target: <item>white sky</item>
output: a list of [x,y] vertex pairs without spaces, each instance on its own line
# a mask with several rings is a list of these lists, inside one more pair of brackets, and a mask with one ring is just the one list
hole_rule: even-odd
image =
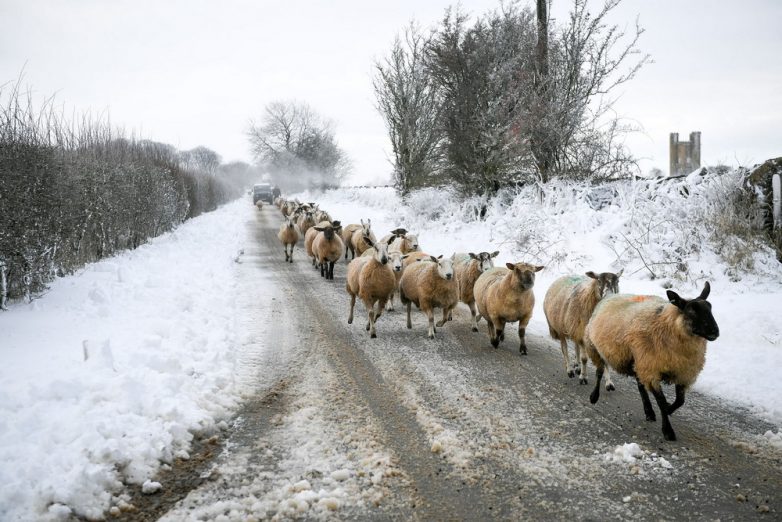
[[[71,109],[109,112],[113,123],[184,150],[202,144],[220,153],[225,160],[252,161],[244,132],[250,119],[259,117],[266,103],[283,98],[305,101],[322,114],[335,120],[338,140],[354,161],[354,182],[384,181],[389,176],[388,145],[383,122],[375,109],[371,83],[372,61],[385,55],[397,33],[413,18],[426,28],[437,22],[450,2],[446,0],[377,2],[364,0],[301,1],[71,0],[0,0],[0,84],[14,81],[24,69],[24,82],[41,95],[57,94],[57,101]],[[751,164],[782,154],[782,2],[774,0],[624,0],[614,20],[631,28],[637,14],[646,30],[639,45],[655,59],[626,87],[617,107],[618,113],[643,125],[646,133],[627,140],[645,170],[655,166],[667,171],[668,132],[676,131],[686,138],[691,130],[702,130],[703,163]],[[498,6],[500,0],[462,0],[463,9],[476,15]],[[554,0],[552,16],[564,21],[571,1]]]

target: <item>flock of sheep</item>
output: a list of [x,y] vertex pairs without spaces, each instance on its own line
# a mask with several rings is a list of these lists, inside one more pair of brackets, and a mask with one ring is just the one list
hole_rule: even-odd
[[[395,294],[406,308],[407,328],[411,328],[411,308],[414,303],[428,318],[428,338],[433,339],[437,329],[452,319],[452,311],[460,301],[469,306],[473,331],[477,332],[479,319],[486,318],[490,342],[496,349],[503,340],[505,324],[519,322],[520,352],[526,355],[525,330],[533,312],[535,274],[545,267],[520,262],[494,268],[494,259],[500,252],[456,253],[449,257],[430,255],[422,252],[416,236],[399,227],[378,241],[372,232],[370,220],[344,226],[315,204],[276,198],[275,204],[286,218],[277,235],[284,246],[286,262],[293,262],[293,248],[303,236],[306,254],[326,279],[333,279],[335,264],[343,257],[348,260],[346,286],[350,301],[348,323],[352,324],[356,297],[364,303],[368,317],[366,328],[372,338],[376,338],[376,323],[385,309],[392,310]],[[599,398],[602,376],[606,374],[606,390],[615,389],[607,369],[636,378],[647,421],[657,420],[648,393],[655,397],[662,419],[662,432],[666,440],[677,440],[668,418],[685,402],[685,392],[694,382],[705,363],[706,342],[717,339],[719,331],[707,300],[710,290],[708,281],[698,298],[687,300],[669,289],[666,299],[655,296],[619,294],[619,279],[622,273],[595,273],[590,271],[583,275],[563,276],[552,283],[544,299],[544,309],[551,336],[560,341],[566,373],[573,378],[578,371],[582,385],[587,383],[587,357],[596,366],[596,382],[589,401],[594,404]],[[660,387],[663,382],[675,385],[676,400],[669,405]],[[571,366],[567,345],[568,338],[575,344],[576,362]],[[437,307],[442,311],[442,318],[435,323],[434,312]]]

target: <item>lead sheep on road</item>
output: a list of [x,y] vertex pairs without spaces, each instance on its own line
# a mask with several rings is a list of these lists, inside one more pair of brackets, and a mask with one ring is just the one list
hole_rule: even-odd
[[[596,367],[596,383],[589,400],[594,404],[599,400],[601,380],[606,362],[618,373],[635,377],[647,420],[655,421],[656,417],[649,398],[648,391],[655,397],[662,417],[662,431],[666,440],[677,440],[669,418],[684,402],[686,390],[693,384],[704,366],[707,341],[715,341],[719,335],[719,328],[712,314],[710,303],[706,300],[710,292],[710,284],[706,282],[700,295],[696,299],[686,300],[671,290],[667,291],[667,300],[656,296],[636,295],[615,295],[604,298],[597,306],[586,328],[586,341],[592,349],[589,353]],[[663,382],[675,385],[676,399],[669,405],[661,388]]]
[[487,320],[488,332],[492,346],[497,348],[504,337],[504,328],[506,323],[519,322],[520,353],[526,356],[527,350],[525,340],[526,327],[531,317],[534,306],[534,298],[533,289],[536,273],[545,267],[524,263],[506,263],[506,267],[497,267],[490,269],[482,274],[475,283],[474,295],[479,313]]

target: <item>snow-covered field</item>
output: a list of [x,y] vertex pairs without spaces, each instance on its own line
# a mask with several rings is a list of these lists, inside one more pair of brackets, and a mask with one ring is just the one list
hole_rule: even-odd
[[162,464],[176,457],[186,457],[193,431],[209,433],[234,411],[243,390],[234,370],[243,344],[236,342],[236,259],[246,240],[244,223],[252,209],[243,199],[185,223],[175,231],[155,239],[136,250],[87,266],[78,274],[55,281],[47,293],[29,304],[18,304],[0,315],[0,520],[29,520],[74,514],[98,518],[113,503],[121,481],[142,485]]
[[[776,379],[775,369],[782,366],[782,265],[767,248],[758,250],[740,238],[710,237],[709,228],[715,219],[726,212],[724,196],[739,179],[729,177],[710,181],[694,175],[680,182],[657,186],[653,184],[617,185],[613,204],[594,210],[594,188],[553,184],[545,193],[530,189],[518,195],[502,195],[487,202],[477,198],[463,202],[447,190],[425,190],[414,193],[404,202],[390,188],[348,189],[297,195],[301,201],[316,201],[344,224],[370,219],[378,239],[399,225],[418,235],[422,250],[435,255],[472,251],[501,251],[495,265],[520,261],[542,263],[547,266],[536,278],[536,306],[528,332],[549,335],[542,307],[543,297],[550,283],[563,274],[625,270],[619,286],[622,292],[664,296],[668,287],[687,297],[695,297],[708,279],[713,287],[709,298],[722,335],[708,346],[706,365],[694,388],[742,404],[772,423],[782,426],[782,385]],[[482,220],[478,216],[484,203],[487,207]],[[647,264],[656,275],[652,281]],[[779,435],[767,433],[772,440]]]

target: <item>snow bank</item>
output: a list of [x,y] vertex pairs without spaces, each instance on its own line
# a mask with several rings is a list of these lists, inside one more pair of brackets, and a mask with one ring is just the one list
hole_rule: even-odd
[[251,207],[244,199],[197,218],[131,252],[87,266],[79,274],[54,281],[48,294],[30,304],[15,305],[0,315],[3,363],[0,367],[0,520],[25,520],[79,516],[98,519],[109,507],[122,482],[140,485],[149,480],[162,463],[187,454],[194,430],[209,431],[236,406],[240,390],[234,379],[235,351],[234,334],[236,266],[234,261],[245,240],[245,223]]
[[528,331],[545,336],[549,335],[541,302],[551,281],[564,274],[625,269],[620,285],[623,292],[662,295],[671,287],[686,297],[699,294],[705,280],[711,281],[713,311],[721,331],[721,338],[709,344],[706,366],[694,388],[745,405],[772,422],[782,425],[782,407],[777,399],[781,390],[772,369],[782,366],[782,265],[754,231],[760,218],[741,199],[746,196],[740,171],[719,176],[692,175],[677,181],[643,181],[594,186],[553,182],[544,189],[529,186],[516,193],[504,192],[491,199],[474,197],[463,201],[448,189],[426,189],[414,192],[403,202],[391,188],[343,189],[299,196],[302,200],[317,201],[345,225],[370,217],[378,238],[399,225],[419,235],[421,249],[433,255],[472,251],[501,251],[497,264],[513,261],[537,262],[547,266],[536,278],[537,303]]

